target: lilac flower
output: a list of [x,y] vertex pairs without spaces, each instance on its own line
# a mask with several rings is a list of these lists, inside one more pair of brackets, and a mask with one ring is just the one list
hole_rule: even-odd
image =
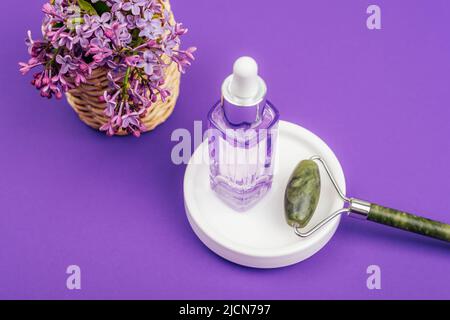
[[129,113],[125,115],[122,119],[123,119],[122,128],[125,129],[131,126],[139,127],[140,126],[139,115],[137,112],[132,112],[134,113]]
[[79,67],[73,62],[73,58],[71,56],[67,55],[63,57],[60,55],[59,54],[56,58],[57,64],[58,62],[61,66],[60,70],[60,74],[64,75],[65,74],[71,70],[75,70]]
[[58,46],[61,47],[66,47],[68,50],[72,50],[74,42],[74,38],[70,36],[70,34],[62,32],[59,36]]
[[25,41],[26,45],[28,49],[28,52],[31,56],[32,54],[32,52],[34,44],[34,40],[32,39],[32,35],[30,29],[27,34],[27,37]]
[[144,52],[141,62],[138,64],[136,65],[140,68],[144,68],[145,73],[148,75],[152,75],[154,70],[155,58],[154,54],[149,50],[148,50]]
[[116,129],[114,125],[113,124],[112,120],[111,120],[107,122],[107,123],[100,127],[100,131],[105,131],[108,136],[112,136],[116,133]]
[[118,90],[114,96],[110,96],[106,90],[104,93],[103,99],[106,104],[105,115],[109,116],[107,117],[111,117],[115,114],[115,110],[117,106],[117,102],[116,100],[117,96],[119,93],[119,91]]
[[133,15],[137,16],[141,14],[141,7],[142,7],[148,3],[148,1],[144,0],[130,0],[130,2],[124,3],[122,7],[123,10],[128,11],[132,10],[131,11]]
[[145,37],[149,39],[156,39],[160,37],[163,33],[164,31],[161,26],[161,21],[156,20],[150,21],[146,21],[141,19],[137,21],[136,25],[140,30],[139,36],[141,37]]
[[[111,6],[111,12],[116,13],[120,12],[123,8],[124,4],[125,4],[123,0],[111,0],[110,2],[114,3]],[[96,0],[97,3],[98,0]]]
[[141,58],[137,55],[133,56],[130,56],[126,57],[124,61],[127,66],[130,66],[135,67],[140,65]]
[[108,25],[104,28],[104,30],[106,37],[110,39],[111,41],[115,43],[116,46],[120,47],[124,44],[128,44],[131,40],[131,36],[129,32],[126,28],[127,24],[122,24],[118,22],[113,22],[112,24]]
[[52,16],[56,16],[60,17],[59,13],[57,12],[56,7],[50,4],[51,3],[47,3],[43,5],[42,10],[45,14]]
[[178,46],[179,45],[175,38],[171,40],[168,40],[164,48],[164,53],[169,56],[172,56],[174,53],[174,51]]
[[[194,58],[192,54],[196,48],[180,49],[180,39],[187,31],[182,25],[172,23],[171,12],[162,6],[161,1],[151,0],[101,0],[111,9],[101,15],[93,14],[82,9],[76,10],[77,1],[61,0],[53,0],[43,6],[44,17],[42,26],[43,40],[33,40],[29,32],[26,42],[30,58],[27,62],[19,62],[19,69],[24,75],[34,69],[39,69],[33,76],[32,84],[44,98],[61,98],[64,93],[85,83],[94,69],[106,68],[109,87],[100,98],[105,104],[104,114],[110,119],[99,129],[111,136],[122,130],[138,136],[146,129],[141,119],[148,113],[153,104],[159,100],[165,101],[171,93],[165,86],[165,70],[171,62],[176,63],[180,71],[184,72]],[[89,0],[94,4],[100,0]],[[165,59],[170,59],[168,64]]]
[[140,113],[136,112],[131,112],[126,114],[126,115],[122,117],[122,126],[121,124],[122,129],[126,129],[130,131],[134,136],[139,137],[141,133],[142,132],[146,130],[145,125],[142,124],[140,120]]
[[73,40],[74,43],[80,43],[80,44],[83,48],[87,48],[89,46],[90,40],[95,31],[99,28],[99,24],[92,19],[85,17],[85,19],[86,23],[82,25],[77,25],[75,29],[76,34]]
[[101,17],[97,16],[94,16],[87,19],[85,16],[85,21],[87,21],[87,24],[90,24],[90,28],[94,31],[96,38],[100,39],[104,37],[104,35],[103,28],[107,26],[107,23],[111,22],[112,15],[108,12],[104,12]]
[[122,89],[121,88],[121,86],[117,84],[117,81],[120,79],[115,78],[114,75],[113,71],[109,71],[107,75],[107,79],[109,80],[109,85],[115,89],[118,90]]
[[81,83],[85,83],[87,80],[84,74],[80,72],[75,72],[74,75],[74,81],[76,86],[79,86]]
[[171,56],[172,60],[177,63],[179,71],[182,73],[185,73],[187,67],[191,65],[191,61],[194,60],[193,54],[196,50],[195,46],[190,48],[184,51],[177,51]]
[[104,61],[112,57],[113,53],[112,49],[109,48],[109,44],[107,40],[101,40],[97,38],[93,39],[92,39],[90,44],[89,46],[89,50],[85,53],[88,55],[92,55],[94,62],[100,66],[100,65],[104,64]]
[[26,63],[20,62],[19,65],[21,68],[20,67],[20,72],[24,75],[26,74],[32,69],[38,66],[43,64],[43,63],[36,60],[37,59],[31,58],[28,63]]

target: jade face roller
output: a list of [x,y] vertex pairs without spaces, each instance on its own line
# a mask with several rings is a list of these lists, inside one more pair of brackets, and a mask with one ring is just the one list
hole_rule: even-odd
[[[325,161],[320,156],[315,156],[308,160],[301,161],[294,171],[290,178],[285,194],[284,204],[287,223],[294,228],[296,234],[301,237],[308,237],[338,216],[345,213],[353,217],[360,218],[434,238],[450,242],[450,225],[374,204],[361,200],[353,198],[348,198],[340,189]],[[339,196],[347,205],[347,206],[333,213],[306,232],[302,232],[301,229],[307,226],[313,215],[318,205],[320,196],[321,182],[319,168],[317,163],[320,163],[324,168]]]

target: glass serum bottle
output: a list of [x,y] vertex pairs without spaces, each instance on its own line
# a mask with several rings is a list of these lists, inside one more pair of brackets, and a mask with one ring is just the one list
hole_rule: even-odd
[[208,135],[210,166],[210,177],[211,187],[221,199],[234,209],[242,212],[256,204],[271,188],[273,179],[278,131],[279,112],[266,98],[267,87],[263,79],[258,76],[258,66],[255,60],[249,57],[241,57],[235,62],[233,73],[224,82],[222,86],[222,99],[214,105],[208,115]]

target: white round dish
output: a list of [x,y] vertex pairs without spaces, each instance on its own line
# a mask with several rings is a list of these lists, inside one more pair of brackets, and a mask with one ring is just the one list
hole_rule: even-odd
[[[327,163],[341,189],[345,192],[346,188],[344,174],[340,164],[333,152],[321,139],[309,131],[297,125],[280,120],[279,129],[279,137],[276,167],[272,189],[256,206],[243,213],[236,212],[225,204],[210,188],[209,179],[208,142],[204,141],[194,153],[187,167],[184,180],[184,197],[187,216],[194,231],[203,243],[214,252],[225,259],[244,266],[259,268],[276,268],[292,265],[308,258],[323,248],[333,235],[339,224],[340,218],[337,218],[308,238],[299,238],[291,227],[286,223],[284,215],[284,191],[293,170],[300,161],[319,154]],[[343,207],[343,202],[336,193],[323,168],[319,165],[322,180],[321,195],[318,207],[311,221],[304,231],[306,231],[333,212]]]

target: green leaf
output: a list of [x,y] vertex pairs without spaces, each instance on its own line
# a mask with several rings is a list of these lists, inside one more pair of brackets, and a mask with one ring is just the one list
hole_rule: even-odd
[[105,2],[101,1],[98,2],[91,5],[95,8],[95,9],[99,16],[101,16],[103,13],[110,12],[110,8],[107,6]]
[[86,0],[78,0],[78,2],[80,9],[86,12],[87,14],[92,15],[97,15],[97,11],[96,10],[92,5],[91,3]]
[[131,47],[136,47],[144,43],[144,41],[142,37],[139,37],[140,29],[136,28],[134,29],[133,29],[131,33],[132,37]]

